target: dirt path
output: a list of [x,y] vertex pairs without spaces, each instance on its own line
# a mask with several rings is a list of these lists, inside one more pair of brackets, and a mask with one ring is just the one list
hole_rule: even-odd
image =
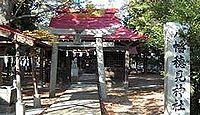
[[106,112],[106,114],[111,115],[159,115],[163,114],[164,107],[163,106],[164,102],[163,101],[164,96],[163,93],[163,77],[156,75],[148,75],[142,76],[144,75],[139,75],[137,76],[130,76],[129,79],[130,83],[129,84],[129,89],[127,90],[122,89],[124,88],[115,88],[111,89],[108,93],[108,100],[103,103],[104,108]]
[[86,84],[72,84],[70,88],[67,90],[65,92],[62,96],[59,97],[57,101],[53,104],[46,110],[43,113],[43,115],[100,115],[101,113],[99,101],[97,89],[97,85],[95,84],[90,83]]

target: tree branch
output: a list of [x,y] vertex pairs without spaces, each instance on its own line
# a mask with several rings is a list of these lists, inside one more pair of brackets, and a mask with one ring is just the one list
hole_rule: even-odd
[[19,12],[20,8],[22,7],[24,2],[26,1],[24,0],[20,3],[20,4],[13,16],[12,19],[9,19],[3,22],[5,24],[7,24],[16,20],[19,19],[30,17],[30,18],[33,17],[31,18],[42,16],[41,14],[52,11],[57,11],[55,10],[61,7],[67,7],[65,6],[70,7],[68,6],[74,3],[72,0],[69,0],[65,2],[61,5],[57,6],[59,7],[54,8],[54,7],[50,5],[45,2],[43,1],[45,0],[41,0],[40,3],[40,5],[44,5],[48,8],[46,9],[45,9],[42,11],[35,14],[31,14],[23,15],[16,17],[18,12]]
[[13,17],[16,17],[17,14],[25,1],[26,0],[23,0],[20,4],[20,5],[17,9]]
[[38,17],[40,16],[38,15],[48,12],[55,10],[53,9],[47,9],[49,10],[45,10],[33,15],[34,14],[27,15],[23,15],[16,17],[12,19],[7,20],[4,22],[3,23],[7,24],[14,21],[18,19],[26,18],[31,17],[29,18],[33,17],[31,18]]

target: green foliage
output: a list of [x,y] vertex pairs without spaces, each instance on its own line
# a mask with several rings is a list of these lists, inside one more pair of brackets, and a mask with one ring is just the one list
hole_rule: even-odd
[[95,5],[90,2],[86,4],[86,9],[95,9]]
[[129,26],[132,27],[136,28],[137,30],[142,31],[149,34],[149,39],[147,43],[142,47],[149,48],[149,46],[153,46],[163,51],[164,42],[163,41],[163,25],[167,22],[176,22],[182,24],[186,24],[190,26],[189,31],[187,36],[186,34],[186,39],[189,41],[191,54],[191,75],[192,87],[191,114],[199,114],[198,111],[199,104],[198,102],[200,91],[200,55],[199,51],[200,43],[200,0],[144,0],[137,2],[139,0],[134,0],[130,3],[129,12],[131,13],[132,17],[129,21]]
[[52,42],[53,40],[53,38],[59,37],[50,33],[48,32],[50,31],[41,29],[39,30],[27,31],[29,30],[23,31],[24,36],[25,35],[30,36],[39,40]]
[[[31,8],[33,7],[34,3],[35,0],[18,0],[14,6],[13,9],[13,17],[15,20],[11,22],[11,26],[14,28],[16,28],[22,30],[32,30],[36,29],[36,27],[34,23],[36,22],[38,17],[32,17],[31,14]],[[16,17],[20,17],[22,16],[26,16],[23,18],[18,18]]]
[[163,36],[162,31],[162,26],[163,26],[161,22],[157,20],[154,16],[155,12],[153,11],[152,6],[153,2],[145,1],[141,2],[137,2],[133,0],[133,1],[130,2],[128,11],[130,12],[131,16],[130,21],[129,19],[128,26],[131,28],[133,28],[137,30],[148,34],[149,35],[149,39],[145,45],[145,47],[148,47],[155,46],[160,50],[162,51],[164,47]]
[[98,16],[96,17],[101,16],[104,14],[104,11],[100,9],[96,9],[95,5],[89,2],[89,3],[86,4],[87,14],[85,15],[92,16]]
[[191,44],[195,43],[194,41],[200,41],[200,40],[198,40],[200,35],[199,31],[200,29],[200,0],[190,0],[192,1],[186,0],[155,0],[157,1],[149,0],[145,0],[138,2],[137,1],[139,0],[132,0],[129,5],[129,11],[132,17],[129,21],[129,27],[131,27],[135,28],[135,29],[146,33],[149,34],[149,41],[147,42],[147,46],[155,46],[160,49],[163,50],[164,45],[163,38],[163,25],[167,22],[177,22],[183,24],[188,24],[190,27],[189,36],[188,38]]

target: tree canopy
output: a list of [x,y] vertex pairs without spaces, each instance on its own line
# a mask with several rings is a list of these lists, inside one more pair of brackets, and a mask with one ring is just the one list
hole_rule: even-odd
[[144,32],[149,34],[149,38],[148,45],[152,46],[156,46],[158,48],[163,50],[164,45],[163,38],[163,25],[167,22],[177,22],[183,24],[187,24],[190,26],[190,30],[188,39],[190,42],[190,44],[193,44],[193,41],[199,42],[200,40],[198,40],[198,39],[200,35],[199,31],[200,27],[200,9],[199,11],[200,5],[200,0],[190,0],[192,1],[186,0],[141,0],[132,0],[129,5],[129,9],[128,9],[131,16],[130,20],[129,18],[128,26]]
[[167,22],[175,22],[189,25],[189,32],[187,38],[190,44],[191,48],[191,64],[197,66],[197,64],[200,65],[200,54],[198,53],[198,49],[200,46],[200,31],[199,33],[200,27],[200,0],[147,0],[139,1],[137,0],[132,0],[129,5],[129,10],[131,17],[128,22],[128,26],[144,32],[148,34],[150,38],[146,44],[146,48],[151,46],[155,47],[164,51],[163,29],[163,25]]
[[132,0],[129,5],[129,9],[128,9],[131,17],[128,22],[128,26],[144,32],[149,34],[149,38],[148,42],[144,45],[145,48],[154,46],[153,47],[161,50],[161,52],[164,52],[164,37],[163,28],[165,23],[168,22],[176,22],[181,24],[185,24],[189,26],[189,31],[187,36],[184,37],[188,40],[188,41],[190,45],[190,55],[191,70],[192,92],[192,105],[191,109],[192,114],[198,114],[198,108],[199,106],[198,99],[200,91],[199,84],[200,86],[200,55],[199,51],[200,43],[200,0]]

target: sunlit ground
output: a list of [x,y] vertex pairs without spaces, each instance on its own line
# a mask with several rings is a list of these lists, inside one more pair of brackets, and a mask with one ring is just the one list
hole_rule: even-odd
[[164,104],[163,100],[164,96],[163,91],[163,79],[161,76],[153,75],[148,75],[146,76],[134,76],[130,77],[130,81],[129,90],[126,91],[121,89],[113,89],[109,91],[108,95],[109,99],[108,100],[104,102],[104,108],[108,115],[159,115],[163,114],[164,110]]
[[[134,76],[129,76],[129,86],[128,90],[123,90],[125,89],[121,86],[114,88],[108,89],[108,98],[103,104],[104,111],[109,115],[159,115],[163,114],[164,108],[164,104],[163,100],[164,96],[163,89],[163,84],[164,84],[162,76],[154,75],[132,75]],[[39,91],[41,95],[41,99],[42,107],[45,108],[49,108],[49,106],[56,102],[58,98],[62,95],[63,95],[64,91],[65,90],[61,91],[59,90],[63,88],[59,88],[56,94],[56,98],[48,98],[48,90],[45,90]],[[24,102],[26,103],[26,107],[31,107],[32,109],[33,103],[33,96],[32,98],[33,91],[28,92],[30,93],[26,92],[26,96],[24,98]]]

